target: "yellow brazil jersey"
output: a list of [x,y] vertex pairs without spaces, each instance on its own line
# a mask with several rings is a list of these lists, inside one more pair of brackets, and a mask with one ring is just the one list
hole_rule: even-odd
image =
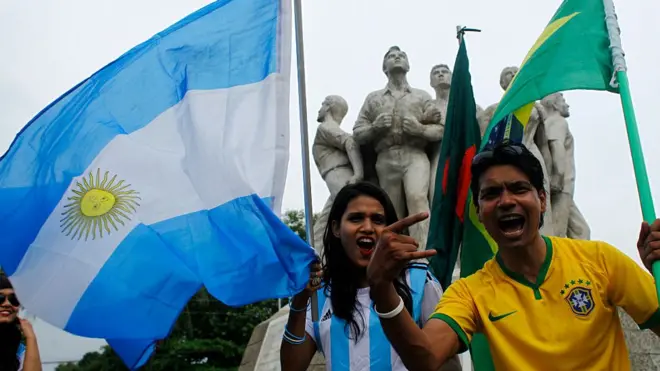
[[432,317],[445,321],[455,330],[465,350],[475,332],[484,333],[488,341],[496,370],[572,370],[610,370],[623,371],[630,370],[630,363],[616,307],[621,307],[643,328],[654,328],[660,325],[660,312],[653,277],[631,259],[612,246],[603,242],[546,237],[547,254],[536,283],[530,282],[523,277],[508,270],[497,256],[486,263],[481,270],[452,284],[443,295]]

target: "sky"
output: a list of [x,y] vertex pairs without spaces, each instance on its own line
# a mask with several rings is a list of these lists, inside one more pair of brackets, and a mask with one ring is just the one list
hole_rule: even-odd
[[[361,105],[369,92],[383,88],[387,80],[381,70],[382,57],[390,46],[398,45],[409,55],[411,69],[408,78],[411,85],[433,94],[428,77],[432,66],[441,62],[453,66],[457,50],[455,31],[458,24],[483,30],[466,37],[476,102],[483,107],[496,103],[503,94],[498,82],[502,68],[520,63],[560,4],[561,0],[464,0],[451,2],[426,0],[397,0],[314,0],[304,2],[303,17],[310,147],[317,125],[316,114],[325,95],[338,94],[348,100],[349,112],[341,127],[350,133]],[[0,0],[0,82],[0,153],[4,153],[19,130],[44,107],[63,93],[134,46],[209,2],[205,0],[116,0],[112,1],[88,0],[28,1]],[[572,110],[569,124],[575,139],[575,157],[577,172],[575,201],[591,227],[592,239],[608,241],[639,262],[635,245],[642,217],[619,96],[603,92],[574,91],[564,94]],[[656,209],[660,203],[660,146],[654,145],[660,135],[657,117],[660,53],[655,45],[660,34],[660,2],[644,0],[620,0],[616,2],[634,104]],[[304,205],[295,51],[293,53],[290,111],[290,157],[283,209],[302,209]],[[36,323],[44,361],[76,358],[86,351],[97,348],[101,343],[65,335],[45,323]],[[312,209],[319,212],[329,194],[324,183],[311,160]]]

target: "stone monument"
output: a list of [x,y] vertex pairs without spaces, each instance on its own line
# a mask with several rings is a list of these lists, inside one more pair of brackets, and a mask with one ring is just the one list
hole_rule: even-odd
[[360,149],[351,135],[340,128],[341,123],[348,112],[348,104],[341,96],[331,95],[324,100],[318,113],[317,120],[320,124],[317,129],[312,147],[312,156],[320,174],[326,183],[330,194],[313,227],[313,236],[315,249],[322,257],[323,236],[332,204],[336,195],[345,185],[362,180],[364,176],[362,160]]
[[541,104],[545,112],[545,119],[544,124],[551,156],[548,162],[551,166],[549,173],[552,210],[552,217],[554,225],[554,235],[578,239],[590,239],[590,230],[586,221],[574,202],[575,174],[574,141],[568,125],[567,119],[570,115],[569,106],[566,102],[562,93],[555,93],[542,99]]
[[[410,87],[406,79],[409,66],[407,55],[397,47],[391,47],[385,55],[382,68],[388,80],[386,87],[368,95],[360,111],[351,136],[339,127],[348,110],[347,101],[336,95],[327,96],[322,105],[316,120],[320,123],[312,148],[315,163],[330,192],[330,196],[313,228],[315,245],[320,253],[329,210],[336,194],[344,185],[364,178],[381,185],[393,200],[399,217],[428,209],[432,198],[441,140],[443,135],[452,73],[447,65],[438,65],[431,68],[430,83],[436,94],[435,100],[426,92]],[[525,130],[523,142],[541,162],[546,180],[546,192],[550,195],[542,234],[589,239],[589,227],[573,200],[575,181],[575,166],[573,138],[568,127],[569,108],[560,92],[544,98],[536,104]],[[288,316],[288,308],[284,307],[272,317],[255,328],[244,355],[239,371],[280,371],[279,352],[285,322]],[[623,310],[619,310],[633,369],[637,371],[660,370],[660,340],[648,330],[642,331]],[[496,103],[483,110],[477,105],[477,113],[482,136],[496,108]],[[518,67],[506,67],[500,75],[500,86],[506,90],[517,72]],[[420,248],[425,248],[428,223],[408,232],[420,242]],[[317,352],[307,370],[320,371],[325,369],[325,359]],[[470,355],[461,356],[464,369],[471,369]],[[459,271],[455,269],[453,279],[457,280]]]
[[[359,113],[353,131],[355,140],[369,156],[364,156],[365,175],[370,172],[372,181],[376,179],[378,184],[386,191],[391,198],[399,218],[420,212],[429,211],[429,187],[431,172],[431,164],[427,151],[429,144],[440,142],[444,130],[438,119],[437,106],[426,91],[413,88],[409,85],[406,76],[410,68],[407,54],[398,47],[392,46],[383,57],[382,69],[388,80],[385,88],[371,93],[367,96]],[[420,250],[425,250],[429,224],[428,219],[410,227],[409,234],[418,241]]]

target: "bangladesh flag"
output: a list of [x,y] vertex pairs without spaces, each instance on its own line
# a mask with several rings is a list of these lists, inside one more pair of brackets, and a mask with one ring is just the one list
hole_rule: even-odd
[[472,87],[465,41],[462,40],[455,62],[451,83],[444,134],[441,146],[435,188],[435,194],[431,208],[430,228],[427,249],[434,249],[438,252],[430,261],[431,268],[445,290],[450,284],[463,234],[464,213],[470,182],[470,164],[480,142],[480,131],[476,116],[476,106]]
[[[618,89],[611,86],[610,82],[614,72],[609,36],[605,21],[604,0],[565,0],[561,5],[525,58],[520,68],[500,102],[482,141],[481,148],[493,146],[505,140],[521,143],[525,126],[531,114],[534,102],[556,92],[571,90],[597,90],[618,93]],[[461,277],[467,277],[482,267],[497,252],[497,246],[478,219],[476,210],[469,194],[465,207],[467,216],[463,231],[461,263]],[[475,371],[494,370],[487,343],[482,335],[473,336],[471,351]]]

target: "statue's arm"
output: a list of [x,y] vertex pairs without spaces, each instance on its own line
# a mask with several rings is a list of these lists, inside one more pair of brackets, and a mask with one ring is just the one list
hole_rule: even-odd
[[365,100],[362,106],[355,124],[353,130],[353,137],[358,144],[363,145],[370,143],[374,137],[375,131],[373,127],[373,114],[371,108],[370,100],[372,99],[370,94]]
[[432,124],[428,124],[423,126],[422,134],[421,136],[425,139],[432,142],[439,141],[442,139],[444,132],[444,126],[439,123]]
[[497,106],[497,104],[492,104],[494,105],[489,106],[484,110],[483,110],[479,113],[478,114],[478,120],[480,128],[482,138],[485,134],[489,124],[492,119]]
[[349,158],[354,173],[353,177],[357,180],[362,180],[364,177],[364,167],[360,147],[353,138],[354,137],[349,136],[346,141],[345,146],[345,150]]
[[439,141],[442,139],[444,132],[444,125],[442,125],[442,118],[439,114],[440,112],[438,107],[432,100],[429,94],[423,91],[424,102],[422,111],[424,112],[422,120],[426,123],[422,124],[419,120],[410,117],[406,119],[411,120],[406,124],[411,126],[409,128],[409,133],[413,135],[417,135],[428,141],[434,142]]
[[546,122],[546,134],[549,140],[549,150],[551,154],[552,162],[552,167],[551,188],[557,190],[561,188],[566,170],[566,149],[564,144],[567,133],[567,122],[563,119],[552,119],[547,121]]
[[538,126],[535,135],[533,139],[536,145],[541,153],[542,158],[544,161],[545,168],[549,171],[551,170],[552,162],[552,154],[549,147],[549,140],[547,136],[545,128],[545,125],[542,121]]

